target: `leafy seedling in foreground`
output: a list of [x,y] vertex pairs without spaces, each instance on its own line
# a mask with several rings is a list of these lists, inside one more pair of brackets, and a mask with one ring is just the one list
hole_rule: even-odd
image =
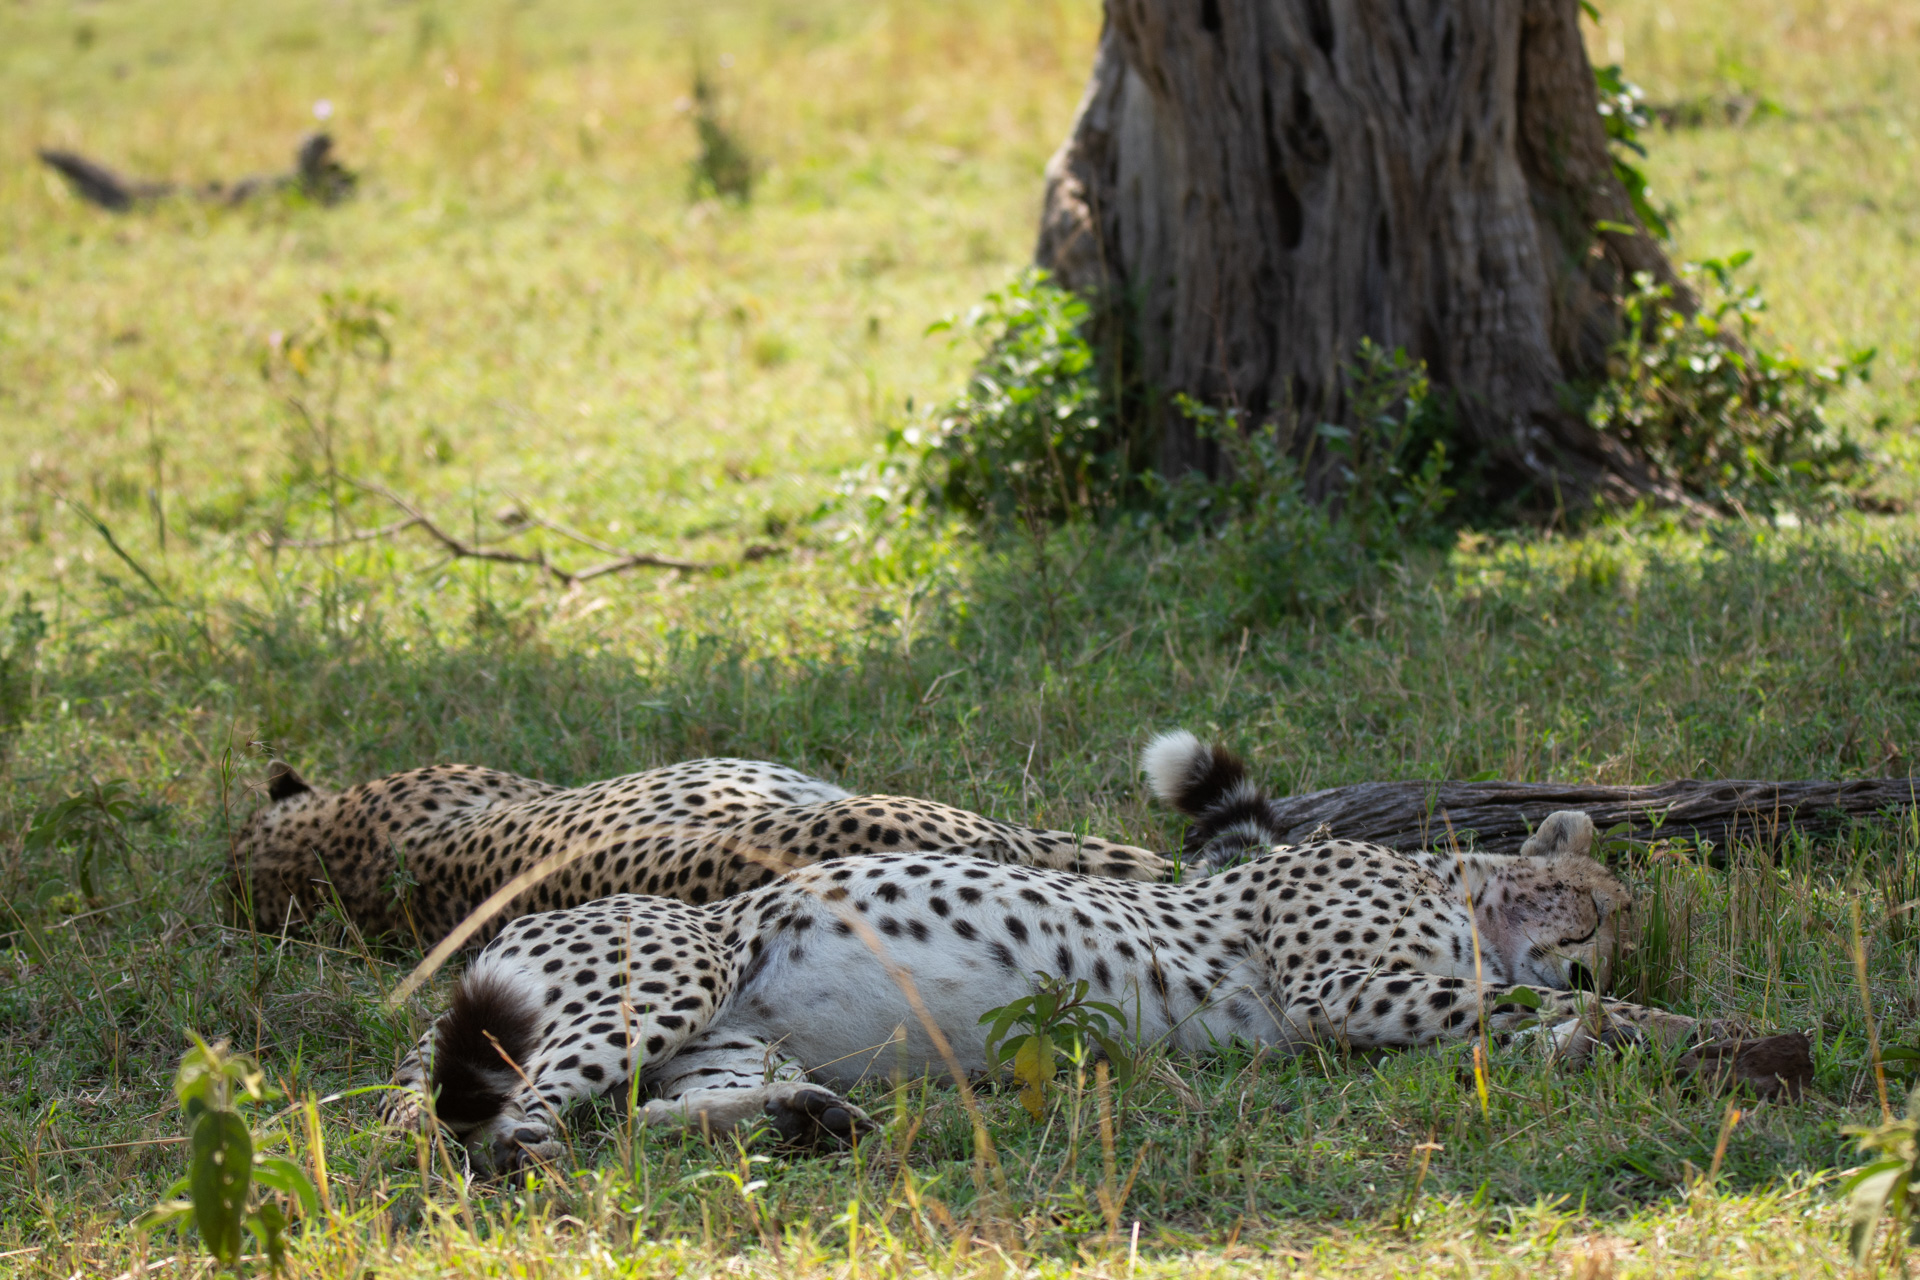
[[1903,1235],[1907,1244],[1920,1245],[1920,1086],[1909,1095],[1905,1118],[1897,1119],[1888,1116],[1880,1126],[1846,1126],[1841,1132],[1856,1137],[1863,1152],[1878,1152],[1880,1157],[1855,1171],[1841,1186],[1848,1199],[1849,1241],[1857,1264],[1863,1267],[1872,1250],[1879,1221],[1884,1216],[1890,1221],[1890,1246],[1898,1252]]
[[218,1266],[231,1271],[240,1261],[244,1227],[257,1238],[276,1274],[284,1269],[286,1216],[275,1201],[250,1204],[254,1185],[289,1194],[309,1216],[318,1211],[317,1194],[305,1171],[289,1157],[258,1152],[253,1134],[238,1109],[246,1104],[265,1102],[277,1096],[252,1058],[229,1052],[225,1041],[210,1046],[195,1034],[194,1045],[182,1058],[173,1090],[191,1124],[188,1173],[169,1188],[165,1199],[136,1221],[137,1230],[182,1229],[190,1218]]
[[1013,1075],[1021,1086],[1020,1101],[1037,1122],[1044,1113],[1047,1087],[1057,1073],[1057,1058],[1063,1048],[1074,1043],[1098,1045],[1122,1085],[1129,1083],[1134,1063],[1123,1042],[1127,1022],[1121,1009],[1112,1003],[1088,999],[1089,983],[1085,980],[1070,981],[1039,973],[1033,993],[984,1013],[979,1023],[990,1026],[985,1040],[989,1075],[1011,1064]]

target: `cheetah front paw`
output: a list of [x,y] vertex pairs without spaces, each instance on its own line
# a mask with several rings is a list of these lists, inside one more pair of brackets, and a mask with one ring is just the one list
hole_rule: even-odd
[[783,1143],[815,1149],[850,1146],[876,1126],[863,1110],[824,1087],[806,1082],[789,1082],[769,1086],[763,1107],[765,1115]]
[[543,1120],[523,1118],[504,1119],[490,1131],[469,1142],[469,1148],[475,1158],[476,1165],[495,1175],[513,1177],[553,1164],[565,1154],[566,1148],[551,1124]]

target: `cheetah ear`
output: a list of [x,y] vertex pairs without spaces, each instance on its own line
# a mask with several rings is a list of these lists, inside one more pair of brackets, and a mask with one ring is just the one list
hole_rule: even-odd
[[267,776],[267,792],[271,801],[278,803],[300,794],[309,792],[313,789],[299,774],[283,761],[273,760],[269,766]]
[[1548,814],[1520,849],[1521,856],[1540,857],[1550,859],[1571,856],[1590,856],[1595,836],[1595,827],[1589,814],[1578,810],[1563,810]]

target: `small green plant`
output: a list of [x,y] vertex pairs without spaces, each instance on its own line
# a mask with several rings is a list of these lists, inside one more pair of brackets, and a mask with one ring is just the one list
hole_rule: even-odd
[[745,204],[750,198],[753,180],[753,162],[749,152],[722,118],[719,86],[704,70],[696,70],[692,86],[691,101],[692,117],[700,149],[692,164],[690,188],[693,200],[720,198]]
[[1130,1079],[1134,1063],[1124,1041],[1127,1023],[1123,1011],[1112,1003],[1089,999],[1089,981],[1063,979],[1040,973],[1031,994],[984,1013],[979,1024],[989,1026],[986,1041],[989,1074],[1011,1066],[1023,1106],[1037,1122],[1044,1113],[1048,1087],[1057,1072],[1059,1055],[1065,1050],[1098,1046],[1110,1065],[1112,1073],[1124,1086]]
[[34,605],[30,594],[23,596],[21,603],[7,619],[6,646],[0,653],[0,763],[4,763],[10,751],[12,743],[31,710],[34,688],[34,670],[39,647],[47,632],[45,618]]
[[1875,351],[1863,350],[1834,366],[1812,366],[1792,357],[1770,353],[1757,343],[1756,324],[1766,304],[1757,287],[1736,285],[1735,275],[1752,257],[1742,252],[1724,260],[1710,260],[1685,269],[1701,295],[1701,307],[1690,316],[1673,305],[1674,289],[1640,272],[1623,308],[1624,332],[1609,358],[1608,378],[1589,404],[1587,415],[1595,429],[1628,439],[1676,484],[1717,504],[1771,513],[1778,508],[1833,501],[1867,477],[1866,452],[1848,433],[1828,422],[1824,406],[1831,394],[1851,381],[1868,377]]
[[1323,423],[1317,429],[1320,444],[1333,461],[1338,482],[1338,506],[1355,539],[1375,551],[1430,537],[1455,492],[1447,483],[1450,468],[1447,443],[1455,428],[1454,416],[1444,399],[1434,392],[1425,366],[1400,348],[1390,351],[1363,337],[1347,370],[1350,425]]
[[193,1047],[183,1056],[173,1089],[191,1125],[188,1173],[169,1188],[167,1198],[136,1221],[138,1230],[181,1229],[191,1220],[218,1266],[231,1271],[240,1263],[244,1227],[257,1238],[274,1272],[283,1271],[287,1217],[277,1202],[253,1200],[255,1185],[287,1194],[310,1216],[318,1211],[318,1196],[305,1171],[289,1157],[261,1152],[239,1107],[269,1101],[277,1096],[252,1058],[230,1052],[224,1041],[210,1046],[195,1034]]
[[1595,69],[1599,111],[1607,138],[1612,146],[1612,163],[1615,176],[1627,193],[1635,214],[1648,232],[1662,240],[1671,239],[1671,228],[1666,214],[1654,206],[1648,180],[1637,162],[1646,159],[1646,148],[1639,140],[1640,133],[1652,123],[1641,88],[1625,78],[1620,66],[1616,64]]
[[105,782],[91,782],[87,788],[35,814],[24,841],[28,850],[47,852],[66,849],[73,854],[74,882],[88,907],[99,905],[102,900],[93,875],[102,852],[118,852],[125,861],[133,849],[127,826],[149,816],[148,809],[137,799],[133,784],[125,779],[112,779]]
[[1456,423],[1443,395],[1433,389],[1423,366],[1405,353],[1363,340],[1346,370],[1346,421],[1307,428],[1284,418],[1249,426],[1239,413],[1177,395],[1175,405],[1220,452],[1222,464],[1217,480],[1191,474],[1161,488],[1162,518],[1175,529],[1205,534],[1217,544],[1210,567],[1227,576],[1239,600],[1234,620],[1248,626],[1290,613],[1317,613],[1346,600],[1377,578],[1378,565],[1398,559],[1410,546],[1433,542],[1444,528],[1461,468],[1449,445]]
[[1310,479],[1323,489],[1335,532],[1372,553],[1392,554],[1409,543],[1432,538],[1455,492],[1448,482],[1452,470],[1447,443],[1456,423],[1442,396],[1433,390],[1424,365],[1399,348],[1391,351],[1363,338],[1346,370],[1347,422],[1318,424],[1301,450],[1298,427],[1280,420],[1248,429],[1235,411],[1207,406],[1185,395],[1176,396],[1175,406],[1193,422],[1199,435],[1218,444],[1225,462],[1223,479],[1203,486],[1200,505],[1211,506],[1217,517],[1257,523],[1273,518],[1309,497]]
[[[1920,1245],[1920,1086],[1908,1098],[1905,1116],[1897,1119],[1888,1114],[1879,1126],[1846,1126],[1841,1132],[1856,1138],[1862,1153],[1877,1153],[1879,1157],[1851,1174],[1840,1188],[1847,1197],[1850,1245],[1857,1264],[1864,1266],[1873,1249],[1879,1223],[1884,1216],[1890,1226],[1889,1247],[1898,1254],[1903,1244]],[[1895,1263],[1896,1274],[1902,1269]]]
[[1091,309],[1080,297],[1051,283],[1045,272],[1034,270],[989,296],[963,319],[937,321],[927,332],[965,331],[979,339],[984,349],[962,394],[938,412],[922,466],[923,482],[936,499],[970,514],[1056,518],[1085,514],[1116,503],[1125,493],[1131,471],[1126,452],[1107,423],[1092,350],[1085,332]]

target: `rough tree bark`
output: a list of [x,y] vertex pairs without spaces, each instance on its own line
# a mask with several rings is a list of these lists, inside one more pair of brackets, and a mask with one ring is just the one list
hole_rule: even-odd
[[1436,385],[1452,389],[1463,430],[1508,472],[1570,502],[1585,493],[1676,497],[1633,450],[1593,431],[1566,402],[1567,383],[1600,373],[1618,324],[1621,287],[1639,270],[1674,281],[1665,253],[1642,231],[1613,169],[1574,0],[1110,0],[1087,94],[1069,138],[1050,163],[1036,261],[1067,286],[1102,300],[1131,334],[1121,350],[1159,403],[1160,467],[1170,474],[1214,464],[1207,444],[1163,405],[1173,391],[1240,408],[1256,419],[1338,420],[1342,407],[1342,372],[1363,336],[1424,360]]

